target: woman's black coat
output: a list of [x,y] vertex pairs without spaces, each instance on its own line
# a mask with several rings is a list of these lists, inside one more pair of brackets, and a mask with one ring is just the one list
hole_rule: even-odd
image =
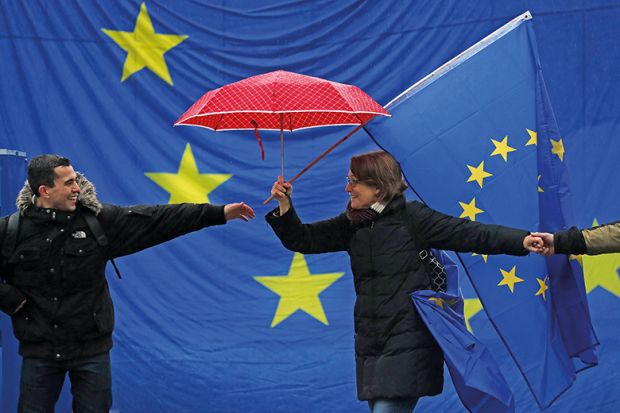
[[[528,232],[495,225],[487,225],[444,215],[418,202],[406,202],[404,197],[400,196],[391,201],[375,221],[360,225],[351,223],[344,213],[334,218],[310,224],[302,224],[293,208],[280,217],[272,212],[265,217],[286,248],[305,254],[344,251],[349,253],[357,298],[354,311],[355,325],[355,344],[358,398],[363,401],[381,398],[411,398],[441,393],[443,385],[443,359],[441,351],[414,307],[409,294],[414,291],[428,288],[429,280],[425,267],[418,254],[421,249],[432,248],[483,254],[496,254],[527,255],[522,243]],[[405,208],[416,235],[413,240],[403,216]]]

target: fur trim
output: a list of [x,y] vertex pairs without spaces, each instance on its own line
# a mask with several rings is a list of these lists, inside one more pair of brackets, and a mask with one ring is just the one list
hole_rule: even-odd
[[[100,213],[103,207],[97,197],[95,186],[83,175],[77,172],[76,184],[77,183],[81,190],[77,201],[83,206],[94,212],[96,216]],[[30,206],[34,204],[34,194],[27,181],[26,180],[23,187],[20,191],[17,197],[16,202],[17,207],[21,215],[23,215],[25,210]]]

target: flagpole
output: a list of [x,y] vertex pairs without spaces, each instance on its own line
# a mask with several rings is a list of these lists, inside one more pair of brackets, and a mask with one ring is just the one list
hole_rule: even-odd
[[525,21],[532,19],[531,13],[526,11],[492,33],[456,56],[445,63],[412,85],[383,107],[388,110],[391,106],[397,106],[401,100],[405,100],[412,94],[427,86],[452,69],[468,59],[483,49],[489,44],[508,33]]

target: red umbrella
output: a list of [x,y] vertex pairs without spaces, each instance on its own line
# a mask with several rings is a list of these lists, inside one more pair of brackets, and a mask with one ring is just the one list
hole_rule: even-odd
[[[264,160],[264,150],[257,130],[281,130],[281,153],[282,173],[284,177],[283,131],[290,131],[321,126],[352,125],[363,126],[376,115],[390,116],[386,110],[358,87],[280,70],[251,77],[208,92],[197,101],[176,121],[175,125],[201,126],[216,131],[253,129],[260,146],[262,155]],[[292,182],[336,146],[352,135],[353,131],[330,148],[288,182]]]

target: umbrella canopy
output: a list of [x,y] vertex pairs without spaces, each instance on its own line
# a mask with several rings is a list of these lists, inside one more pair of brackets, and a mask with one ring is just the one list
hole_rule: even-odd
[[295,73],[280,70],[251,77],[208,92],[196,102],[176,121],[175,125],[189,125],[205,127],[215,131],[253,129],[290,131],[320,126],[334,125],[363,125],[377,115],[389,116],[388,112],[358,87]]

